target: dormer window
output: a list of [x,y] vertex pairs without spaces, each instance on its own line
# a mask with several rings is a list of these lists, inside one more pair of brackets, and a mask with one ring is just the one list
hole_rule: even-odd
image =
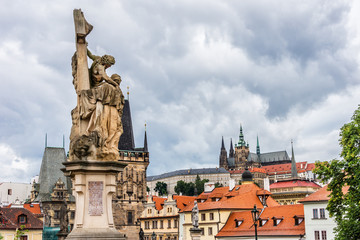
[[296,225],[300,225],[304,220],[304,216],[302,215],[296,215],[294,216],[295,224]]
[[243,222],[243,219],[236,219],[234,220],[235,222],[235,226],[236,228],[240,226]]
[[270,218],[263,218],[265,219],[259,218],[259,225],[260,227],[265,225],[269,219]]
[[26,224],[27,222],[27,216],[23,214],[19,216],[18,217],[18,222],[21,224]]
[[283,217],[274,217],[272,218],[273,220],[273,226],[278,226],[281,222],[283,219]]

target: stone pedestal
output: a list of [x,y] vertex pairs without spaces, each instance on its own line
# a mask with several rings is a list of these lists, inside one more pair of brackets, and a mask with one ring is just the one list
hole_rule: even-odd
[[67,236],[69,233],[58,232],[56,235],[57,235],[58,239],[59,240],[65,240]]
[[126,239],[126,237],[115,229],[114,224],[112,210],[112,196],[116,189],[116,178],[119,172],[123,171],[126,164],[113,161],[89,161],[78,161],[64,162],[63,164],[65,167],[64,171],[66,175],[71,177],[73,185],[73,191],[76,201],[74,228],[73,229],[66,239],[68,240],[101,239]]
[[191,228],[190,231],[190,235],[192,240],[200,240],[201,233],[201,229],[197,228]]

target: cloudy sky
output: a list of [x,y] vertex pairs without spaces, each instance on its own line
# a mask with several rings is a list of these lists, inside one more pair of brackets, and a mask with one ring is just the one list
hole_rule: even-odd
[[95,28],[87,38],[89,47],[95,55],[110,54],[116,58],[116,64],[108,70],[108,74],[119,73],[123,78],[122,88],[125,93],[130,86],[130,99],[136,146],[143,147],[144,125],[146,121],[150,155],[149,176],[178,169],[209,167],[217,167],[222,135],[228,150],[231,137],[236,143],[241,123],[251,151],[256,151],[256,138],[258,134],[262,152],[284,150],[291,151],[291,138],[294,142],[296,161],[330,160],[339,156],[338,136],[340,127],[349,121],[360,100],[360,2],[339,0],[327,1],[264,0],[234,1],[207,0],[155,1],[134,0],[112,1],[24,1],[3,1],[0,10],[0,82],[0,163],[2,167],[0,181],[29,182],[39,171],[47,133],[49,146],[61,147],[65,134],[65,146],[68,150],[71,121],[70,112],[77,102],[72,82],[70,60],[75,50],[73,16],[73,8],[82,8],[86,18]]

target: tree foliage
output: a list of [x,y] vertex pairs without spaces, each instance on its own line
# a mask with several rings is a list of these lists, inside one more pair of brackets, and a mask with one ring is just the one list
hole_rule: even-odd
[[223,187],[223,184],[218,182],[215,183],[215,188],[222,187]]
[[25,225],[21,225],[20,228],[17,228],[16,231],[14,238],[14,240],[19,240],[21,239],[21,235],[22,236],[27,232],[30,230],[25,229]]
[[[341,129],[339,143],[342,148],[341,154],[342,160],[337,160],[335,159],[329,162],[317,162],[314,172],[324,183],[329,182],[328,189],[331,193],[327,208],[331,217],[334,217],[338,227],[335,228],[336,240],[345,240],[360,239],[360,156],[360,105],[355,112],[350,123],[345,124]],[[345,187],[348,191],[342,192]]]
[[163,182],[157,182],[154,189],[155,192],[159,192],[158,193],[160,196],[165,195],[167,195],[168,191],[167,193],[167,184]]
[[195,180],[195,184],[194,182],[190,182],[188,183],[182,180],[178,181],[176,186],[174,187],[174,191],[178,194],[180,194],[188,196],[194,196],[195,194],[199,194],[203,192],[204,190],[204,184],[210,180],[206,179],[201,180],[198,174]]

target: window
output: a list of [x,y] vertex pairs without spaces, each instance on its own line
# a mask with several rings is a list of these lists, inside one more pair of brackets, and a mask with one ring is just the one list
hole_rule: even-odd
[[60,211],[55,210],[54,213],[54,219],[59,219],[60,217]]
[[152,221],[153,229],[157,229],[157,221]]
[[284,218],[279,218],[273,217],[273,226],[278,226],[283,219]]
[[177,228],[178,227],[178,223],[176,218],[174,221],[174,228]]
[[163,220],[160,220],[160,229],[163,229]]
[[314,219],[318,219],[318,209],[313,209],[313,217]]
[[168,220],[168,228],[171,228],[171,220]]
[[150,222],[149,221],[145,221],[145,229],[150,229]]
[[322,240],[327,240],[327,235],[325,230],[321,231]]
[[238,227],[242,224],[243,220],[241,219],[242,220],[235,219],[235,227]]
[[204,235],[204,228],[200,228],[201,232],[201,235]]
[[75,211],[71,211],[70,214],[70,218],[73,219],[75,218]]
[[300,217],[295,217],[295,225],[299,225],[303,222],[304,218]]
[[132,211],[128,211],[127,214],[127,221],[129,225],[132,225],[133,223],[133,219],[134,221],[133,216],[133,212]]
[[211,236],[213,234],[212,229],[212,227],[209,227],[208,230],[208,235]]
[[18,218],[18,222],[21,224],[25,224],[27,221],[27,216],[25,215],[20,215]]
[[205,221],[206,217],[205,218],[205,213],[201,214],[201,220],[204,221]]
[[214,213],[210,213],[210,220],[213,220],[214,218]]
[[325,217],[325,209],[324,208],[320,208],[320,218],[324,219]]
[[259,225],[260,227],[265,225],[268,220],[269,219],[261,219],[260,217],[259,221]]
[[152,213],[152,209],[148,209],[148,214],[151,214]]
[[320,240],[320,235],[319,231],[315,231],[315,240]]
[[12,189],[8,189],[8,195],[12,195]]
[[22,235],[24,236],[20,236],[20,240],[28,240],[28,236],[26,235]]

